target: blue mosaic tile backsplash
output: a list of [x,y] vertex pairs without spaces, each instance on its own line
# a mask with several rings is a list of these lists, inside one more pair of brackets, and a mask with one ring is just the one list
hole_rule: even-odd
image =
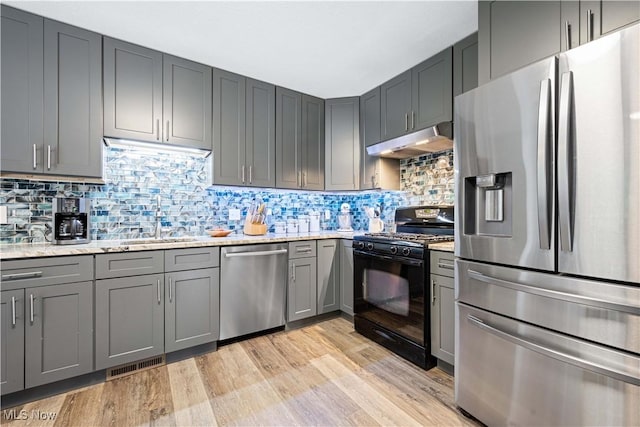
[[401,191],[406,192],[407,201],[409,205],[413,206],[418,205],[453,205],[454,201],[454,176],[453,159],[454,153],[452,149],[440,152],[427,154],[416,157],[400,161],[401,177]]
[[88,184],[69,182],[32,181],[6,178],[0,180],[0,204],[8,207],[8,224],[0,224],[0,244],[47,241],[51,237],[52,197],[85,197],[91,200],[91,238],[95,240],[128,239],[153,236],[155,230],[156,196],[161,196],[162,225],[167,236],[202,236],[207,228],[220,227],[242,230],[242,221],[228,221],[230,208],[240,209],[243,218],[254,199],[262,199],[270,210],[269,223],[316,211],[322,213],[330,211],[330,219],[321,223],[322,229],[337,230],[337,217],[342,203],[350,203],[353,213],[353,229],[365,230],[369,224],[363,208],[379,206],[383,220],[388,227],[392,224],[395,208],[409,204],[404,191],[374,191],[337,193],[213,186],[209,185],[210,160],[180,153],[142,153],[132,148],[107,147],[104,152],[105,168],[105,184]]

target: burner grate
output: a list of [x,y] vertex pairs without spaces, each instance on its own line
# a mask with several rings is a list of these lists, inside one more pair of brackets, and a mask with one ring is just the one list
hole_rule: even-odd
[[448,241],[452,241],[455,237],[451,235],[437,235],[429,234],[407,233],[394,233],[384,232],[382,233],[365,233],[365,236],[368,237],[389,240],[394,240],[407,241],[429,243]]

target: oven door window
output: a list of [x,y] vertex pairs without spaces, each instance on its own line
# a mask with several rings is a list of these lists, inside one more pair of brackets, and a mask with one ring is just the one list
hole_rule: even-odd
[[355,311],[358,315],[419,344],[424,345],[425,310],[424,304],[425,274],[423,262],[415,259],[403,260],[398,258],[382,257],[354,252],[355,269],[354,282]]

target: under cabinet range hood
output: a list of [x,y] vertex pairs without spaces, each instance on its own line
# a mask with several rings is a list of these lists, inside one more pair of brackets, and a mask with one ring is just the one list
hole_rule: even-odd
[[104,144],[108,147],[129,148],[135,148],[140,151],[145,151],[154,154],[160,152],[175,152],[188,153],[195,156],[206,158],[210,156],[213,150],[211,150],[200,148],[166,144],[154,142],[145,142],[141,141],[104,137],[103,140]]
[[453,148],[453,134],[452,130],[453,126],[451,122],[443,122],[434,126],[378,143],[367,147],[367,153],[371,156],[404,159],[414,157],[426,153],[437,152]]

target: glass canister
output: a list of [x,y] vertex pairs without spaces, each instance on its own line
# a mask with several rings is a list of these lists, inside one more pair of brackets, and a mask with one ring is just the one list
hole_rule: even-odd
[[276,221],[274,224],[274,233],[277,234],[286,234],[287,228],[287,223],[284,221]]
[[310,221],[309,216],[305,215],[301,215],[299,216],[298,217],[298,232],[301,233],[309,233],[309,229]]
[[289,234],[297,234],[298,232],[298,222],[296,219],[290,218],[288,220],[287,218],[286,233]]

